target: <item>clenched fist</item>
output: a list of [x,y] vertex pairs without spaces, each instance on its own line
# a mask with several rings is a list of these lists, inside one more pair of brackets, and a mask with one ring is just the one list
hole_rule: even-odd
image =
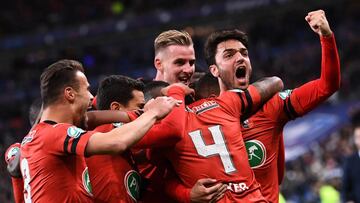
[[309,12],[305,18],[305,19],[308,23],[313,31],[317,33],[321,36],[330,36],[332,33],[328,22],[326,18],[325,13],[323,10],[318,10],[310,12]]

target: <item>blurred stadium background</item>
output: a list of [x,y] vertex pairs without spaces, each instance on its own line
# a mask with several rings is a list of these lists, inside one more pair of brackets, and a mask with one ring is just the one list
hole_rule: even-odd
[[[207,70],[203,55],[203,46],[206,36],[215,29],[228,28],[239,28],[247,32],[250,39],[249,48],[253,69],[253,81],[264,76],[276,75],[282,77],[286,88],[293,88],[319,76],[321,52],[318,35],[312,32],[304,18],[309,10],[324,9],[328,20],[337,40],[341,62],[342,88],[329,101],[309,115],[297,121],[288,124],[285,133],[287,169],[281,191],[289,202],[320,202],[319,191],[324,185],[330,185],[338,191],[341,189],[342,164],[344,157],[352,153],[354,149],[349,122],[349,112],[358,106],[360,99],[360,1],[354,0],[314,1],[288,0],[209,0],[205,1],[187,0],[151,0],[114,0],[74,1],[64,0],[34,1],[15,0],[3,2],[0,8],[0,100],[1,109],[0,118],[0,150],[3,161],[4,150],[12,143],[19,142],[29,129],[28,110],[32,101],[39,97],[39,76],[42,70],[51,63],[62,58],[69,58],[81,61],[84,65],[94,94],[98,82],[104,75],[119,74],[150,79],[156,75],[153,65],[153,40],[161,32],[168,29],[185,29],[191,34],[194,40],[197,59],[196,65],[197,70]],[[0,162],[0,203],[13,202],[10,179],[6,171],[5,161]]]

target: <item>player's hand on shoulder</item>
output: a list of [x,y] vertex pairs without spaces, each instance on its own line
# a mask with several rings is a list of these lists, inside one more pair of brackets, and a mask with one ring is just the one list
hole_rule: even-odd
[[144,107],[144,110],[145,112],[150,111],[154,113],[157,119],[161,119],[165,117],[171,111],[173,107],[178,106],[183,102],[181,100],[177,100],[171,97],[163,96],[161,97],[157,97],[156,99],[152,99],[147,102]]
[[168,95],[168,90],[173,87],[179,87],[184,90],[186,96],[187,95],[192,95],[194,94],[194,90],[186,85],[182,83],[176,83],[172,84],[166,87],[161,89],[161,93],[164,95]]
[[220,183],[213,179],[207,178],[203,179],[199,179],[192,188],[190,194],[190,199],[192,203],[216,202],[222,198],[224,194],[224,193],[227,189],[227,185],[222,183]]
[[332,33],[328,22],[326,18],[325,12],[322,10],[317,10],[315,11],[309,12],[305,18],[305,19],[308,23],[313,31],[321,36],[330,36]]

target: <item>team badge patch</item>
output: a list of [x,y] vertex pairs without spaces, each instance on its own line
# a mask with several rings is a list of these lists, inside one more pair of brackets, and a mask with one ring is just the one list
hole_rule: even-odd
[[119,122],[115,123],[113,123],[113,125],[116,129],[117,128],[123,125],[123,123]]
[[265,163],[266,159],[266,149],[262,142],[261,142],[257,140],[248,140],[250,141],[246,141],[245,144],[247,150],[249,163],[250,163],[251,168],[257,168],[261,166]]
[[134,170],[131,170],[127,172],[124,178],[124,182],[127,192],[134,201],[137,201],[140,197],[140,186],[141,178],[139,174],[139,173]]
[[83,133],[86,132],[80,128],[73,126],[69,127],[67,130],[67,134],[68,136],[76,139],[77,138]]
[[239,93],[244,92],[243,90],[239,89],[232,89],[228,91]]
[[13,148],[9,149],[7,156],[7,160],[9,160],[13,157],[18,153],[19,153],[20,149],[19,147],[11,147]]
[[292,90],[287,89],[289,90],[285,90],[281,92],[279,92],[279,94],[280,98],[284,100],[291,95],[292,91]]
[[83,172],[82,175],[82,179],[83,185],[87,193],[92,196],[92,188],[89,175],[88,171],[88,167],[86,167]]

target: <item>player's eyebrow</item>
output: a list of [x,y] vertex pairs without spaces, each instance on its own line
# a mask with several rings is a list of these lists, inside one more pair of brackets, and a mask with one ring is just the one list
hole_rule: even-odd
[[223,49],[223,53],[228,52],[238,51],[242,52],[243,51],[247,51],[247,48],[238,48],[240,49],[232,48],[228,48],[224,50]]

